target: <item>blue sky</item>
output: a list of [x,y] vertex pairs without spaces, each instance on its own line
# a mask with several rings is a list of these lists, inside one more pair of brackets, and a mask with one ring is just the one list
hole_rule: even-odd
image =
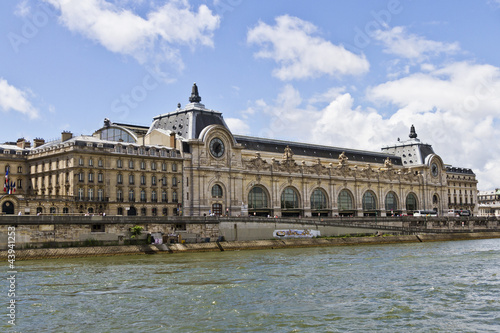
[[209,108],[221,111],[232,131],[241,134],[377,151],[401,138],[405,140],[413,123],[422,142],[430,143],[447,164],[474,169],[479,181],[478,188],[484,190],[500,187],[500,57],[500,1],[489,0],[469,1],[401,1],[395,0],[373,1],[214,0],[112,1],[25,0],[0,2],[2,46],[0,50],[0,109],[4,124],[0,141],[16,141],[19,137],[56,139],[64,129],[79,134],[90,134],[101,127],[105,116],[113,121],[149,126],[154,116],[175,110],[177,103],[187,104],[193,82],[197,83],[203,103]]

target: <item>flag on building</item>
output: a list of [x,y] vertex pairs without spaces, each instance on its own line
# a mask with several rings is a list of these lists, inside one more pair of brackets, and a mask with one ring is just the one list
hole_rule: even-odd
[[9,179],[8,181],[8,179],[9,167],[7,167],[6,170],[4,185],[4,192],[7,192],[8,184]]
[[11,194],[15,193],[16,189],[16,185],[15,181],[10,181],[9,183],[9,167],[7,167],[6,170],[4,186],[4,192],[8,193],[6,194]]

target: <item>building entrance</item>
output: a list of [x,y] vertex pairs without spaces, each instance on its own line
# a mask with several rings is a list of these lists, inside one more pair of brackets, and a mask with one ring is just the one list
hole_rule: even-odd
[[5,214],[14,214],[14,205],[11,201],[7,201],[2,204],[2,213]]

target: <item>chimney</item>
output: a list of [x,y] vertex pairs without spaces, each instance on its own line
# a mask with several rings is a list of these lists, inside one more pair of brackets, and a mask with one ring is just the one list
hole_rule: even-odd
[[36,148],[44,144],[45,144],[45,140],[41,138],[36,138],[33,140],[34,144],[34,148]]
[[17,140],[17,147],[24,149],[26,146],[26,142],[24,138],[21,138]]
[[72,133],[69,131],[63,131],[61,135],[61,141],[63,142],[68,140],[72,138]]
[[173,147],[171,148],[176,149],[176,143],[175,134],[176,136],[175,132],[171,132],[170,135],[170,147]]

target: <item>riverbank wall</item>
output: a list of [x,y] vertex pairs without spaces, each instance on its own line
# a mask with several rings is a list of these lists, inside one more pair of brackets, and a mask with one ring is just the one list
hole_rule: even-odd
[[[407,243],[444,241],[471,240],[483,239],[500,238],[500,232],[476,232],[472,233],[434,234],[400,235],[359,237],[345,237],[298,239],[284,239],[241,241],[180,244],[182,243],[155,245],[102,246],[46,249],[29,249],[15,250],[15,260],[21,260],[103,256],[149,254],[167,254],[201,252],[216,252],[250,250],[279,249],[336,246],[348,246]],[[8,256],[8,250],[2,250],[0,254],[0,259],[6,260]]]

